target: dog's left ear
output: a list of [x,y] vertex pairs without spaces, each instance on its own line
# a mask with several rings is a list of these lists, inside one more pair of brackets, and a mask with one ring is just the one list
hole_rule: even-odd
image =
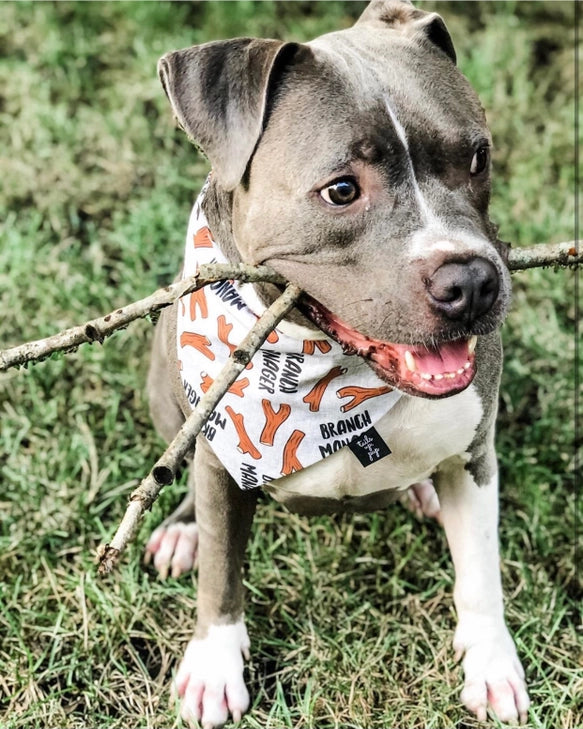
[[211,42],[166,54],[158,62],[158,73],[179,124],[208,158],[219,183],[226,190],[233,190],[242,178],[262,132],[269,92],[276,68],[282,66],[293,55],[300,45],[280,41],[249,38],[237,38],[232,40]]
[[414,8],[409,0],[372,0],[357,22],[375,25],[379,27],[389,27],[421,41],[428,41],[446,54],[456,64],[456,53],[450,35],[442,18],[435,12],[431,13]]

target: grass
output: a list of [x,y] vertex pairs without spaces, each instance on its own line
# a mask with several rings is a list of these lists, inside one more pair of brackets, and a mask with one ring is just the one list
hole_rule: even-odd
[[[351,23],[362,3],[5,3],[0,6],[0,169],[4,184],[0,190],[0,346],[40,337],[139,298],[172,278],[179,264],[189,207],[206,173],[206,164],[175,129],[155,73],[156,59],[167,50],[212,38],[252,34],[301,40]],[[169,680],[192,629],[196,583],[195,575],[162,583],[139,563],[146,534],[179,499],[183,484],[162,494],[115,577],[98,580],[92,559],[95,547],[110,536],[124,510],[126,497],[157,457],[162,445],[150,425],[144,391],[151,326],[142,321],[99,346],[0,377],[0,726],[4,729],[42,727],[166,727],[179,725],[169,702]],[[443,534],[433,523],[419,523],[401,509],[365,516],[308,519],[288,515],[265,499],[260,508],[248,553],[248,619],[254,654],[248,670],[253,706],[243,727],[478,727],[459,704],[461,671],[452,661],[452,569]],[[514,275],[514,304],[504,329],[506,364],[500,403],[498,446],[502,472],[501,534],[507,617],[525,664],[533,702],[529,727],[583,727],[583,657],[579,613],[583,592],[575,561],[577,506],[574,449],[574,272],[536,271]],[[486,106],[496,145],[492,214],[503,238],[519,245],[573,238],[574,132],[573,4],[569,2],[425,3],[446,17],[463,67]]]

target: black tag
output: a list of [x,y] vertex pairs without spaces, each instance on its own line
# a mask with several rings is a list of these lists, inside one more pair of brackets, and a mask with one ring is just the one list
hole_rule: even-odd
[[366,467],[390,454],[391,450],[381,437],[374,427],[373,427],[353,439],[348,446],[358,459],[362,466]]

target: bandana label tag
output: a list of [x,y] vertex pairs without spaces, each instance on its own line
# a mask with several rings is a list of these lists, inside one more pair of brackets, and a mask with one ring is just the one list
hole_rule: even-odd
[[351,441],[348,445],[350,449],[358,459],[362,466],[366,467],[389,455],[391,451],[376,429],[373,427]]

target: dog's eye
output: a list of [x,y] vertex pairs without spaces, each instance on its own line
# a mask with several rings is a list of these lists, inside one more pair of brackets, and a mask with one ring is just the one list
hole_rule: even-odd
[[360,192],[358,185],[352,178],[341,178],[321,190],[320,195],[326,202],[335,206],[345,206],[358,199]]
[[488,164],[489,160],[489,148],[486,146],[481,146],[475,153],[472,159],[470,170],[470,175],[475,176],[483,172],[486,168]]

